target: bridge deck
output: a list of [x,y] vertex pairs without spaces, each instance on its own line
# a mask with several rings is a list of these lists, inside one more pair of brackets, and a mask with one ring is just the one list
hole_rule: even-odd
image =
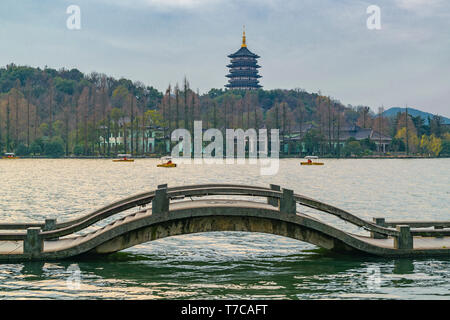
[[[144,228],[154,224],[182,219],[222,216],[249,217],[276,220],[291,223],[295,223],[304,228],[307,227],[315,232],[329,234],[350,246],[371,253],[375,252],[381,256],[386,249],[385,255],[391,256],[393,251],[397,251],[394,246],[394,238],[390,237],[386,239],[376,239],[366,236],[357,235],[336,229],[317,219],[301,213],[288,215],[279,213],[279,209],[266,203],[241,200],[206,199],[202,200],[172,202],[169,206],[169,213],[162,216],[152,216],[152,208],[128,215],[92,232],[79,236],[73,235],[54,240],[44,240],[42,255],[48,254],[59,259],[58,253],[66,251],[71,253],[64,253],[61,257],[76,256],[78,247],[86,247],[85,251],[90,251],[103,244],[95,240],[105,238],[105,242],[114,240],[114,236],[119,238],[122,234],[117,231],[127,227],[127,232]],[[450,249],[450,236],[438,237],[427,237],[413,236],[414,246],[410,253],[418,252],[421,256],[425,251],[431,254],[436,251],[448,253],[446,249]],[[23,254],[23,241],[0,241],[0,261],[10,256]],[[260,232],[266,232],[274,226],[269,227]],[[242,226],[236,228],[241,231]]]
[[[225,184],[204,184],[169,188],[161,184],[156,190],[142,193],[117,201],[78,218],[58,223],[55,219],[46,219],[45,223],[12,223],[0,224],[0,230],[13,230],[13,232],[0,233],[0,261],[37,260],[52,260],[68,258],[88,253],[105,254],[122,250],[138,244],[171,236],[200,232],[223,231],[238,231],[259,232],[283,236],[311,243],[320,247],[348,253],[352,251],[381,256],[422,256],[441,255],[450,256],[450,222],[422,221],[409,223],[404,221],[388,222],[381,218],[367,221],[346,211],[274,185],[268,187]],[[343,221],[371,232],[371,236],[356,235],[304,214],[296,212],[300,205],[337,217]],[[130,209],[145,206],[152,203],[152,208],[127,215],[93,231],[89,232],[95,224]],[[184,201],[190,197],[209,197],[211,196],[250,197],[254,201],[226,199],[208,199]],[[261,198],[266,202],[255,202]],[[78,232],[87,232],[82,236]]]
[[[151,218],[152,214],[152,208],[146,210],[131,214],[121,219],[115,221],[103,227],[89,233],[79,236],[71,236],[54,240],[44,240],[43,252],[54,252],[76,246],[102,233],[106,232],[120,224],[125,224],[142,218],[146,216]],[[272,210],[273,206],[263,203],[249,201],[235,200],[222,200],[213,199],[209,200],[183,201],[170,203],[169,208],[170,211],[189,210],[199,208],[211,208],[218,205],[221,207],[234,207],[254,209],[259,209],[264,208]],[[23,254],[23,241],[0,241],[0,255]]]
[[[414,246],[414,250],[434,250],[445,249],[450,248],[450,236],[440,237],[442,238],[436,237],[431,237],[413,236]],[[357,235],[352,236],[360,240],[374,245],[380,247],[394,249],[394,238],[380,239],[375,239],[370,237],[366,237]]]
[[[444,248],[450,248],[450,237],[444,237],[440,238],[432,237],[414,237],[414,250],[435,250]],[[55,241],[44,241],[44,252],[55,251],[61,250],[63,248],[71,247],[78,244],[81,237],[72,237],[70,238],[62,239]],[[23,241],[0,241],[0,255],[17,254],[23,254]],[[366,242],[379,247],[394,249],[394,238],[382,239],[373,239],[373,238],[356,235],[351,235],[354,237],[364,242]]]

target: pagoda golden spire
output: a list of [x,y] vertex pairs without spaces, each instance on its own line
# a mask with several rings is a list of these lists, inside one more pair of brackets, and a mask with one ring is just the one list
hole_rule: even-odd
[[243,27],[243,34],[242,43],[241,47],[247,47],[246,45],[246,41],[245,28],[245,24]]

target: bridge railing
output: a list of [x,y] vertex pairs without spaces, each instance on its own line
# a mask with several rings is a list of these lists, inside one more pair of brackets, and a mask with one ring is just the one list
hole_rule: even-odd
[[[99,221],[137,206],[144,206],[152,202],[155,196],[155,191],[151,191],[129,197],[113,203],[101,208],[81,217],[63,222],[57,223],[55,219],[47,219],[44,224],[38,224],[34,223],[28,224],[0,224],[0,229],[16,230],[32,228],[41,228],[40,238],[45,239],[53,239],[75,233],[88,227]],[[230,184],[205,184],[203,185],[196,185],[175,187],[169,188],[165,185],[158,186],[162,188],[167,188],[167,196],[170,199],[178,199],[186,197],[199,197],[217,195],[228,195],[247,196],[264,197],[268,199],[268,203],[275,204],[279,204],[285,190],[281,191],[281,187],[271,184],[271,188]],[[301,195],[293,194],[293,200],[299,204],[308,207],[336,216],[343,220],[370,231],[385,236],[399,236],[399,231],[378,225],[360,218],[341,209]],[[27,233],[21,232],[13,233],[0,233],[0,240],[25,240],[27,237]]]
[[[450,231],[440,229],[450,226],[450,222],[386,222],[382,219],[376,219],[372,222],[362,219],[346,211],[299,194],[293,194],[292,190],[282,189],[278,186],[272,184],[270,188],[227,184],[206,184],[168,188],[167,185],[161,185],[160,188],[166,189],[167,198],[172,200],[188,197],[197,197],[221,195],[265,197],[269,204],[278,206],[281,212],[292,210],[295,214],[295,205],[290,208],[283,208],[283,197],[290,197],[294,203],[333,215],[343,220],[370,231],[374,238],[384,238],[391,236],[398,240],[402,238],[408,239],[414,235],[429,236],[441,236],[450,235]],[[40,230],[38,236],[40,240],[53,239],[69,235],[84,229],[99,221],[137,206],[144,206],[152,202],[156,194],[156,190],[129,197],[113,203],[78,218],[59,223],[54,219],[46,219],[45,223],[30,223],[0,224],[0,229],[17,230],[27,229],[28,232],[0,233],[0,240],[23,241],[36,236],[36,229]],[[420,228],[435,227],[436,230],[410,230],[410,227]],[[407,244],[410,240],[405,240]]]
[[[49,227],[52,223],[51,219],[45,223],[10,223],[0,224],[0,230],[21,230],[38,227],[42,229],[41,236],[44,239],[50,239],[65,236],[84,229],[95,223],[132,208],[140,206],[144,206],[152,202],[155,195],[155,191],[151,191],[129,197],[110,204],[83,216],[78,218],[59,223],[53,221],[53,225]],[[222,195],[248,195],[253,196],[260,191],[271,190],[267,188],[250,186],[214,184],[205,184],[203,185],[197,185],[174,187],[168,189],[168,195],[170,199],[175,199],[180,197],[195,196]],[[24,240],[27,236],[27,232],[16,232],[12,233],[0,233],[0,240]],[[267,192],[260,195],[265,196]],[[273,195],[276,197],[280,195]]]
[[[412,236],[416,235],[429,236],[438,236],[450,235],[450,231],[441,229],[450,227],[450,222],[407,222],[403,221],[393,222],[387,222],[383,219],[375,218],[373,222],[362,219],[346,211],[299,194],[294,194],[292,190],[284,189],[276,185],[271,185],[270,188],[264,187],[250,186],[231,184],[206,184],[202,185],[196,185],[167,188],[167,185],[160,185],[157,190],[143,193],[120,200],[80,217],[63,222],[57,223],[56,219],[46,219],[45,223],[22,223],[0,224],[0,230],[27,230],[26,232],[0,233],[0,240],[24,241],[24,251],[33,244],[39,243],[47,239],[54,239],[75,233],[88,227],[97,222],[138,206],[144,206],[152,202],[154,208],[154,201],[158,191],[164,190],[165,197],[170,201],[187,197],[198,197],[222,195],[262,197],[267,199],[267,203],[278,207],[281,213],[296,213],[296,204],[310,208],[333,215],[356,226],[361,227],[371,232],[374,238],[385,238],[389,236],[394,237],[395,247],[408,249],[412,248]],[[410,227],[419,228],[427,228],[434,227],[436,230],[411,230]],[[43,250],[41,244],[39,250]]]

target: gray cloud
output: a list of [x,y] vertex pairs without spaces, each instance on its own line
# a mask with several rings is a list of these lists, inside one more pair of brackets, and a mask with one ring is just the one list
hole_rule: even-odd
[[[6,49],[0,51],[2,65],[12,62],[34,66],[75,67],[85,72],[95,71],[142,81],[161,90],[188,75],[191,85],[203,92],[213,87],[221,88],[226,82],[228,55],[240,47],[242,25],[246,24],[248,48],[260,55],[262,83],[266,89],[299,87],[335,97],[345,103],[370,105],[375,111],[382,103],[385,107],[410,105],[427,111],[450,116],[449,102],[450,64],[450,5],[448,1],[430,0],[381,0],[375,1],[339,0],[112,0],[30,1],[3,0],[0,9],[0,35]],[[70,3],[80,5],[82,14],[82,30],[72,31],[65,29],[65,10]],[[381,7],[382,30],[371,31],[366,28],[366,7],[374,3]]]

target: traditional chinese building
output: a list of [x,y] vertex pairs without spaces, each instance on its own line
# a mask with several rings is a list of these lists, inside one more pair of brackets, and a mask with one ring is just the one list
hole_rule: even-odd
[[244,29],[241,48],[236,52],[227,56],[231,59],[231,63],[226,66],[230,69],[230,73],[225,77],[229,78],[229,83],[224,86],[230,89],[253,90],[258,89],[262,87],[259,83],[259,78],[262,78],[258,74],[258,70],[260,67],[257,63],[257,59],[261,57],[253,53],[247,48],[246,41],[245,31]]

